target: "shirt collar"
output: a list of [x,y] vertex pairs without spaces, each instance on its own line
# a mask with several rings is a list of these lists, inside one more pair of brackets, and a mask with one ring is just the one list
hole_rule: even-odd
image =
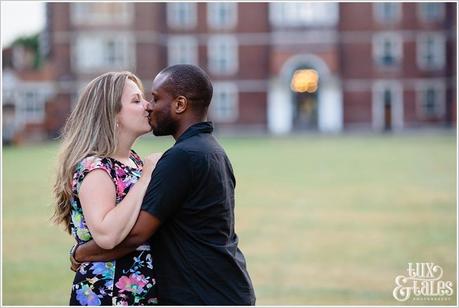
[[202,122],[195,124],[191,126],[177,139],[176,144],[195,135],[202,133],[209,133],[209,134],[213,132],[213,123],[209,121],[210,122]]

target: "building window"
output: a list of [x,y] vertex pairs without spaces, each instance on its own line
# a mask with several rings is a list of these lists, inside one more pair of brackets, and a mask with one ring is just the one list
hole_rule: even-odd
[[212,2],[207,4],[207,16],[208,24],[211,28],[218,29],[230,29],[235,27],[237,23],[237,2]]
[[2,99],[5,104],[5,102],[14,101],[14,93],[12,89],[7,89],[5,86],[5,77],[3,77],[4,82],[3,83]]
[[396,67],[400,65],[402,58],[403,53],[402,46],[402,39],[400,35],[395,33],[377,33],[373,38],[373,54],[376,64],[377,64],[383,67]]
[[45,113],[45,103],[46,97],[36,90],[25,90],[19,94],[19,99],[17,103],[18,105],[19,117],[22,123],[39,123],[43,122]]
[[171,3],[167,3],[167,19],[169,27],[173,28],[182,29],[190,29],[195,27],[197,22],[197,9],[196,7],[197,3],[193,2],[173,2]]
[[168,65],[183,64],[189,64],[198,65],[198,53],[197,55],[198,48],[198,44],[196,38],[189,36],[173,36],[168,39]]
[[419,68],[427,70],[438,69],[442,69],[445,64],[445,56],[446,51],[445,49],[446,41],[445,36],[441,33],[424,33],[417,36],[417,63]]
[[432,118],[440,118],[444,116],[445,112],[445,85],[441,81],[437,82],[422,82],[418,87],[418,94],[417,98],[418,102],[418,113],[421,118],[431,119]]
[[214,74],[225,75],[235,74],[238,69],[238,44],[236,38],[232,36],[228,35],[220,35],[218,36],[213,36],[209,39],[208,46],[208,55],[209,67],[210,71]]
[[112,34],[82,34],[77,37],[75,44],[72,49],[72,63],[77,71],[88,73],[101,70],[126,69],[133,69],[135,65],[134,64],[135,46],[127,35]]
[[71,3],[70,14],[72,23],[76,25],[88,25],[111,24],[128,24],[132,21],[133,11],[132,3],[120,2],[82,2],[80,3]]
[[381,2],[379,3],[374,3],[373,5],[375,17],[376,20],[381,23],[395,23],[401,20],[401,3],[393,2]]
[[445,12],[445,8],[444,3],[418,3],[418,13],[419,19],[425,22],[435,22],[442,21],[444,18]]
[[338,21],[339,5],[338,3],[305,2],[271,2],[269,7],[270,21],[275,26],[332,26],[336,25]]
[[403,88],[399,81],[379,80],[374,83],[373,88],[372,117],[373,128],[380,130],[403,129]]
[[238,94],[237,87],[234,83],[228,82],[216,82],[214,85],[214,91],[212,101],[210,107],[210,112],[212,119],[218,122],[233,122],[237,120],[238,116]]

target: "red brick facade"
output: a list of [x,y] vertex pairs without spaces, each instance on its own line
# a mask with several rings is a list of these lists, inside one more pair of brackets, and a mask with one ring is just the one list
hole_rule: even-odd
[[[188,35],[196,40],[197,64],[208,72],[214,84],[229,82],[236,86],[237,113],[230,121],[220,121],[209,116],[221,130],[252,130],[280,133],[296,130],[294,120],[300,102],[295,100],[288,85],[295,69],[313,69],[319,72],[319,87],[314,100],[318,112],[315,128],[321,131],[339,131],[356,128],[365,129],[372,128],[378,131],[385,127],[400,129],[428,126],[456,126],[456,36],[457,20],[455,3],[442,3],[441,18],[430,22],[421,19],[419,3],[399,3],[399,18],[390,22],[382,22],[376,18],[376,3],[327,3],[329,7],[337,12],[336,22],[331,19],[324,22],[294,24],[274,22],[278,15],[276,3],[236,3],[236,25],[227,29],[215,29],[210,26],[208,20],[208,3],[195,3],[196,15],[196,25],[189,28],[177,29],[168,24],[169,3],[126,3],[132,10],[130,21],[123,24],[112,23],[100,24],[76,24],[72,22],[72,3],[47,3],[47,30],[49,49],[48,60],[54,66],[57,94],[46,106],[45,128],[50,136],[55,136],[62,125],[81,86],[103,71],[75,71],[75,41],[80,33],[127,33],[128,46],[133,52],[133,66],[122,68],[134,71],[145,83],[146,93],[155,74],[168,65],[168,40],[175,35]],[[212,36],[224,34],[234,37],[237,44],[237,71],[230,74],[213,74],[209,65],[209,41]],[[419,64],[419,43],[424,33],[437,33],[440,41],[444,39],[444,63],[438,69],[422,69]],[[375,54],[385,51],[385,45],[378,51],[378,35],[386,33],[394,39],[394,43],[401,42],[398,66],[385,67],[378,64]],[[432,116],[422,116],[423,108],[431,108]],[[426,94],[422,91],[431,86],[435,89]],[[428,99],[445,105],[433,106]]]

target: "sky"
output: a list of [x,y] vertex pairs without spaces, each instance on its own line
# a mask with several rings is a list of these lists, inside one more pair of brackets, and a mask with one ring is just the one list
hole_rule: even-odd
[[25,35],[36,34],[44,28],[45,22],[45,3],[36,1],[32,2],[8,1],[1,1],[1,36],[2,48],[8,47],[18,36]]

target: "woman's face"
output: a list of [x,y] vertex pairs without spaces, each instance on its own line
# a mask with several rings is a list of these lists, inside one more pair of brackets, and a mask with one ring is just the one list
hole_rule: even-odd
[[121,99],[121,110],[117,116],[118,129],[124,133],[131,134],[137,137],[142,135],[151,131],[151,127],[149,123],[149,116],[151,108],[149,102],[144,99],[143,93],[139,88],[136,83],[127,78]]

